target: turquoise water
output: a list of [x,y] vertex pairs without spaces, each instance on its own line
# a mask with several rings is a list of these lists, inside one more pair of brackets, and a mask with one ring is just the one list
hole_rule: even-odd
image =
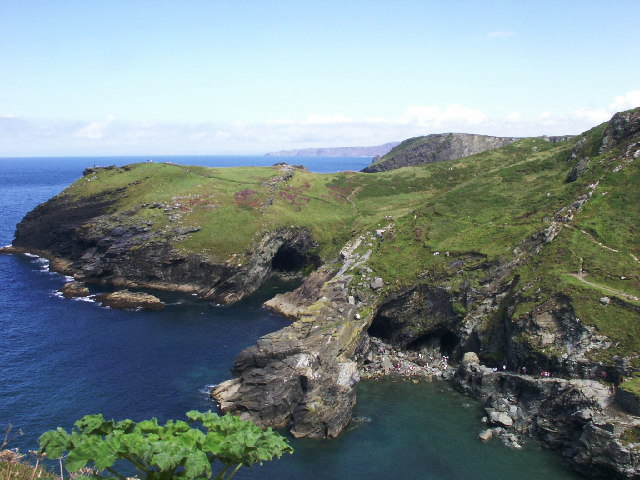
[[[66,280],[48,272],[44,263],[36,258],[2,255],[0,261],[0,427],[10,423],[25,432],[11,444],[24,449],[35,449],[40,432],[59,426],[67,428],[83,414],[102,412],[106,417],[142,419],[154,416],[162,420],[181,417],[187,410],[215,408],[206,395],[206,386],[230,378],[230,368],[237,353],[264,334],[285,326],[287,321],[260,308],[261,298],[254,298],[233,307],[217,307],[191,296],[160,294],[170,305],[162,312],[134,312],[103,309],[93,303],[60,299],[54,293]],[[296,453],[253,469],[241,469],[236,479],[439,479],[567,479],[580,478],[562,467],[558,456],[530,445],[523,451],[510,450],[496,442],[484,445],[475,437],[482,428],[480,407],[452,391],[444,384],[413,384],[408,382],[370,381],[360,384],[354,422],[339,438],[329,441],[291,439]],[[0,244],[10,244],[15,224],[38,203],[52,196],[81,175],[82,169],[95,163],[103,165],[128,163],[134,159],[0,159]],[[288,163],[304,163],[313,171],[357,170],[369,163],[370,159],[302,159],[288,157]],[[180,163],[269,165],[279,160],[272,157],[202,157],[171,159]]]

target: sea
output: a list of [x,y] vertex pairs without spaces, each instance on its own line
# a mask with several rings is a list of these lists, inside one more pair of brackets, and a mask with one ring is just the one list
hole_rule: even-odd
[[[7,438],[9,448],[36,449],[38,437],[45,431],[61,426],[69,431],[74,421],[86,414],[101,413],[107,418],[140,420],[155,417],[162,421],[183,418],[186,411],[216,409],[208,394],[209,387],[231,377],[230,369],[237,354],[263,335],[286,326],[289,322],[261,307],[261,303],[283,287],[273,284],[236,305],[220,307],[190,295],[155,292],[168,306],[160,312],[111,310],[86,300],[63,300],[56,291],[69,279],[50,271],[46,260],[30,255],[0,255],[0,431],[12,430]],[[409,381],[369,380],[360,382],[353,421],[336,440],[289,439],[295,453],[251,468],[243,467],[234,478],[270,480],[328,479],[487,480],[553,480],[582,478],[565,467],[559,455],[528,441],[522,450],[512,450],[495,441],[484,444],[476,436],[483,430],[481,406],[451,389],[446,383],[413,383]],[[81,177],[84,168],[152,161],[223,167],[242,165],[268,166],[281,161],[304,166],[317,173],[363,169],[372,158],[342,157],[175,156],[171,157],[104,157],[0,158],[0,245],[10,245],[18,221],[32,209]]]

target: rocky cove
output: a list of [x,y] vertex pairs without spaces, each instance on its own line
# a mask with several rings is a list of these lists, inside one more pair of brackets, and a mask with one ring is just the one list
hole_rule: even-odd
[[[542,215],[524,206],[507,222],[492,218],[479,225],[457,213],[452,219],[440,205],[453,200],[451,182],[461,181],[466,190],[471,187],[469,176],[455,177],[454,166],[432,171],[446,179],[441,204],[422,206],[410,196],[417,187],[412,177],[393,175],[394,188],[406,181],[405,197],[382,197],[386,203],[398,202],[396,212],[376,213],[367,226],[352,226],[372,208],[365,196],[390,190],[382,175],[339,177],[318,193],[306,174],[286,165],[275,166],[256,184],[235,187],[230,196],[237,216],[250,212],[264,224],[242,247],[227,255],[212,255],[193,240],[217,233],[197,216],[227,208],[217,197],[216,186],[204,193],[149,199],[140,193],[146,182],[160,182],[148,166],[88,170],[76,186],[82,192],[68,190],[35,209],[19,224],[13,244],[5,253],[30,252],[50,258],[53,268],[82,281],[125,287],[146,287],[195,293],[216,303],[232,303],[256,290],[272,275],[299,275],[303,284],[266,302],[266,306],[292,320],[289,326],[261,338],[237,356],[230,379],[211,390],[221,408],[264,426],[285,427],[299,437],[336,437],[348,423],[356,400],[355,387],[362,376],[407,375],[415,380],[444,379],[485,405],[486,438],[495,435],[515,447],[521,435],[530,436],[559,451],[579,471],[590,478],[639,478],[637,397],[620,388],[613,393],[606,382],[635,376],[635,352],[619,350],[622,342],[604,329],[581,303],[586,286],[575,287],[573,275],[559,276],[567,285],[546,284],[544,272],[569,256],[565,252],[580,250],[578,267],[570,264],[569,274],[598,276],[592,240],[581,232],[580,218],[614,195],[615,183],[607,175],[634,172],[638,149],[638,113],[634,112],[616,116],[609,125],[566,144],[523,143],[519,150],[507,150],[499,184],[512,182],[517,168],[531,168],[517,175],[532,175],[555,168],[563,178],[533,193]],[[273,221],[283,215],[282,203],[293,212],[301,212],[315,201],[350,215],[345,223],[332,218],[319,229],[302,221]],[[585,303],[603,314],[614,311],[638,319],[638,307],[625,296],[616,294],[607,305],[598,301],[602,290],[590,291]],[[199,183],[220,174],[168,166],[156,166]],[[462,234],[454,232],[449,241],[433,240],[462,223],[474,245],[461,244]],[[498,171],[491,153],[472,162],[455,165],[472,170],[482,158]],[[633,257],[617,245],[607,247],[624,256],[634,269]],[[520,374],[524,366],[529,373],[551,372],[549,379]],[[490,245],[502,242],[508,246],[496,254]],[[328,240],[322,235],[329,230],[336,233]],[[493,371],[505,364],[509,371]]]

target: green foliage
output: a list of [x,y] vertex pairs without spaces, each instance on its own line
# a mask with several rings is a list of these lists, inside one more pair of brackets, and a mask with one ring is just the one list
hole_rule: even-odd
[[[640,373],[636,372],[632,377],[625,380],[619,387],[623,390],[636,396],[636,397],[640,397]],[[640,432],[640,425],[639,428],[639,434]]]
[[640,426],[634,426],[624,430],[620,437],[623,442],[628,444],[631,443],[640,443]]
[[[135,468],[138,476],[151,480],[167,480],[179,478],[229,480],[241,466],[251,466],[292,451],[285,438],[269,429],[264,431],[252,423],[242,420],[229,414],[221,417],[210,411],[206,412],[190,411],[186,415],[190,423],[196,423],[199,428],[193,428],[188,422],[168,420],[165,425],[159,425],[155,418],[137,423],[129,419],[117,422],[113,420],[105,421],[102,415],[88,415],[75,422],[75,428],[69,433],[60,428],[46,432],[39,439],[41,451],[51,458],[58,458],[68,451],[65,461],[65,468],[70,472],[76,472],[89,464],[99,471],[106,470],[122,480],[126,477],[115,469],[114,464],[119,461],[126,461]],[[215,475],[212,466],[219,469]]]

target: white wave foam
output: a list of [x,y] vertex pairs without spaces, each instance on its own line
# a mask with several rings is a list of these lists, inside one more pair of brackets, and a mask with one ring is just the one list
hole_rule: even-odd
[[93,296],[87,296],[83,297],[73,297],[72,300],[77,301],[92,303],[97,303],[97,302]]
[[[205,385],[203,388],[199,389],[199,393],[206,397],[208,399],[212,400],[211,396],[210,395],[211,390],[217,385],[213,384],[210,384],[212,385]],[[217,403],[216,401],[216,405],[217,407]]]
[[40,258],[39,256],[31,253],[25,252],[24,255],[31,258]]

